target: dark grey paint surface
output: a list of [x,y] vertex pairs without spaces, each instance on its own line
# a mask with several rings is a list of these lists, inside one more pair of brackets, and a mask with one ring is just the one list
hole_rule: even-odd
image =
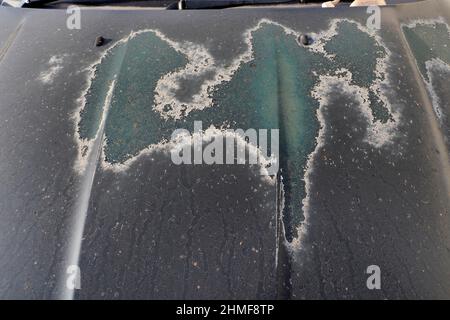
[[[397,144],[389,149],[357,148],[361,137],[348,135],[350,121],[342,121],[343,112],[355,123],[361,121],[351,110],[351,101],[332,100],[333,105],[349,106],[326,115],[333,124],[333,138],[328,135],[315,163],[311,193],[311,211],[307,235],[302,244],[303,249],[288,258],[282,249],[276,266],[276,223],[278,207],[276,187],[265,187],[256,195],[251,189],[259,183],[257,174],[244,168],[222,166],[176,167],[163,157],[155,162],[143,156],[124,173],[116,174],[97,168],[90,197],[81,255],[82,289],[75,294],[77,298],[354,298],[450,298],[450,210],[449,191],[448,153],[441,130],[432,129],[436,121],[427,110],[430,102],[398,24],[409,19],[443,17],[449,22],[449,1],[429,1],[422,4],[383,9],[381,34],[394,59],[389,67],[398,100],[404,103]],[[58,284],[65,276],[65,256],[68,249],[74,211],[83,179],[72,169],[77,153],[72,116],[86,81],[84,69],[97,59],[105,49],[92,46],[98,34],[114,41],[126,36],[132,29],[157,28],[174,40],[186,39],[207,45],[216,59],[226,61],[245,49],[241,34],[264,17],[298,30],[324,30],[330,18],[349,17],[364,23],[367,16],[363,8],[354,10],[286,9],[254,9],[190,12],[126,11],[82,11],[82,30],[66,30],[66,12],[57,10],[22,10],[1,8],[0,16],[0,298],[57,298],[61,296]],[[36,81],[50,56],[69,53],[62,72],[50,87]],[[372,264],[380,265],[382,272],[382,290],[367,290],[365,269]]]

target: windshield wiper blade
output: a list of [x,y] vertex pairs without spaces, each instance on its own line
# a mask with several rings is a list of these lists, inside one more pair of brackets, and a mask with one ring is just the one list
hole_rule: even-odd
[[175,2],[168,6],[167,9],[172,10],[178,10],[201,9],[220,9],[233,7],[244,6],[255,6],[264,5],[281,4],[285,4],[302,3],[306,1],[302,0],[180,0],[177,2]]

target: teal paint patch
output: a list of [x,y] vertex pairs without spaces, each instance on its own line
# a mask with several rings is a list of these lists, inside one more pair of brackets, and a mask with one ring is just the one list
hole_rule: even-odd
[[79,134],[82,139],[93,139],[98,129],[102,114],[107,91],[113,79],[117,79],[105,128],[105,135],[107,139],[106,152],[107,160],[112,163],[123,162],[150,144],[160,142],[159,126],[161,121],[156,113],[152,109],[154,98],[154,92],[157,82],[162,76],[183,66],[187,63],[187,59],[152,32],[147,32],[137,35],[125,42],[119,44],[112,48],[97,66],[94,78],[86,97],[86,103],[80,115]]
[[236,126],[244,128],[275,128],[280,130],[280,165],[281,173],[284,179],[285,193],[284,224],[288,241],[297,236],[296,227],[303,219],[302,214],[302,200],[305,196],[305,183],[303,179],[305,167],[308,156],[315,148],[315,138],[318,134],[319,124],[315,114],[319,103],[309,94],[318,78],[311,72],[312,67],[319,69],[325,68],[326,58],[299,45],[294,35],[287,35],[281,27],[266,24],[253,33],[253,38],[252,42],[255,59],[242,65],[231,81],[220,86],[214,96],[216,103],[213,109],[216,114],[221,114],[224,119],[234,119]]
[[416,60],[420,72],[426,81],[430,80],[427,74],[426,62],[438,58],[450,66],[450,36],[447,24],[438,22],[432,23],[421,23],[419,22],[413,26],[403,26],[402,29],[411,50]]
[[106,159],[111,163],[125,162],[130,156],[136,155],[150,144],[158,143],[161,139],[161,130],[166,126],[152,109],[155,88],[158,80],[165,74],[185,65],[187,61],[183,55],[176,51],[152,32],[148,32],[136,36],[128,41],[128,48],[123,61],[122,70],[119,74],[105,128],[105,135],[108,142],[105,151]]
[[[339,33],[329,40],[325,49],[336,56],[333,61],[321,53],[299,44],[295,35],[289,34],[280,26],[265,22],[252,32],[251,43],[254,58],[241,64],[230,80],[217,84],[211,94],[214,104],[209,108],[191,111],[181,119],[166,119],[153,109],[156,83],[166,74],[180,69],[188,63],[186,57],[151,31],[141,33],[113,47],[98,65],[89,90],[86,95],[86,103],[80,114],[79,131],[81,139],[91,140],[96,136],[108,87],[115,78],[116,84],[105,126],[105,140],[104,153],[106,162],[112,165],[121,164],[134,157],[149,146],[169,140],[174,129],[184,128],[192,132],[194,121],[202,121],[204,130],[212,124],[217,128],[227,124],[232,129],[280,129],[280,169],[283,179],[285,202],[283,215],[286,237],[289,242],[298,236],[297,228],[304,219],[302,212],[302,201],[306,196],[304,177],[308,158],[316,148],[316,140],[321,124],[317,117],[318,101],[310,94],[322,74],[337,74],[348,68],[354,76],[352,81],[357,85],[369,89],[378,78],[375,72],[376,60],[385,57],[386,53],[376,41],[359,29],[356,24],[345,21],[339,23]],[[356,39],[362,43],[362,48],[358,51],[349,50],[349,44]],[[378,107],[374,101],[371,105],[374,115]],[[376,92],[372,92],[375,102]]]
[[434,112],[442,128],[448,144],[450,145],[450,97],[448,89],[450,86],[450,29],[448,25],[441,21],[433,20],[435,21],[418,21],[409,25],[402,26],[402,30],[414,57],[418,68],[425,83],[433,106]]
[[373,83],[377,81],[383,81],[382,75],[377,74],[377,63],[387,55],[386,49],[367,33],[363,32],[357,28],[357,24],[346,21],[338,23],[337,36],[333,37],[325,46],[325,50],[335,55],[334,60],[337,65],[350,71],[352,75],[352,83],[369,89],[370,106],[375,120],[379,120],[385,122],[392,119],[390,114],[383,101],[378,97],[379,93],[373,88]]
[[102,61],[101,65],[98,66],[95,72],[95,79],[92,83],[85,97],[86,101],[85,105],[80,114],[80,121],[78,126],[80,138],[89,140],[94,139],[99,128],[100,122],[103,114],[103,110],[109,86],[115,78],[117,74],[119,74],[126,49],[126,44],[119,44],[115,49],[110,51],[106,57]]

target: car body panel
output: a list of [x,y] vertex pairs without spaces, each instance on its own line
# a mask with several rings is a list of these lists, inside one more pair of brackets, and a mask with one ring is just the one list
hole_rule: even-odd
[[[450,294],[450,207],[448,62],[445,29],[448,33],[450,1],[436,0],[381,8],[381,29],[370,29],[366,8],[271,8],[195,11],[119,10],[81,10],[81,29],[67,29],[67,11],[0,8],[0,148],[0,298],[161,299],[386,298],[448,298]],[[262,175],[264,167],[245,165],[174,165],[169,154],[172,131],[181,127],[193,133],[194,121],[202,121],[204,129],[278,129],[280,137],[279,172],[274,176]],[[383,273],[381,290],[369,290],[366,284],[368,266],[377,264]],[[72,263],[80,267],[82,288],[74,292],[66,288]],[[310,36],[313,42],[305,47],[297,39],[302,33]],[[98,35],[107,39],[102,47],[93,45]],[[438,62],[427,69],[426,61]]]

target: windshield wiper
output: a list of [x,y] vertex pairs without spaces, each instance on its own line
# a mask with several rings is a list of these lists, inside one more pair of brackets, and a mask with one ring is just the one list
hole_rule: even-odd
[[180,0],[171,4],[166,8],[169,10],[178,10],[201,9],[218,9],[234,7],[243,6],[252,6],[280,4],[304,3],[306,0]]

